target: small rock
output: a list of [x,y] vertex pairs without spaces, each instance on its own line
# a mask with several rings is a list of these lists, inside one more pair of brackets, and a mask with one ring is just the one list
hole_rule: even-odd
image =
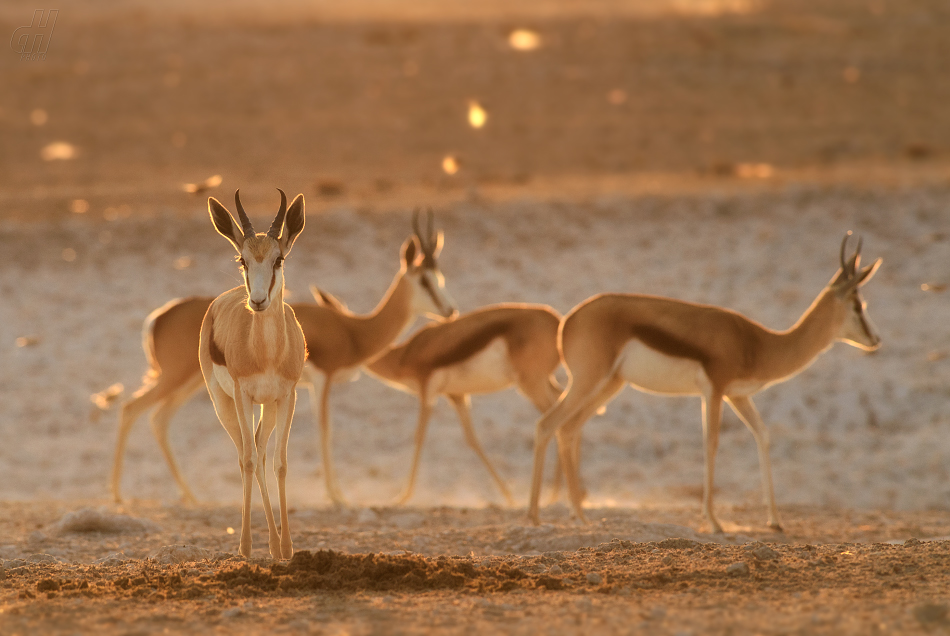
[[915,538],[909,538],[903,543],[904,547],[912,547],[920,545],[921,543],[922,542]]
[[212,559],[214,555],[211,551],[197,546],[187,545],[171,545],[162,547],[148,556],[149,558],[162,565],[166,565]]
[[11,559],[16,557],[20,553],[16,545],[8,544],[0,546],[0,559]]
[[593,572],[587,574],[586,579],[589,584],[594,585],[598,585],[602,584],[603,580],[602,576],[599,573]]
[[364,508],[359,511],[356,518],[356,522],[361,525],[371,524],[379,521],[379,515],[373,510],[369,508]]
[[683,538],[670,538],[659,542],[657,544],[660,548],[667,549],[683,549],[694,548],[700,544],[695,541]]
[[31,563],[64,563],[65,561],[58,557],[49,554],[41,553],[36,553],[38,554],[33,554],[27,557],[27,561]]
[[730,565],[726,568],[726,574],[733,576],[745,576],[749,575],[750,571],[748,565],[744,562],[738,562]]
[[946,604],[924,603],[913,608],[913,614],[921,624],[937,623],[945,621],[948,613],[948,607]]
[[559,565],[555,564],[548,569],[548,574],[553,575],[559,575],[563,573],[562,569]]
[[116,553],[113,553],[98,559],[93,562],[94,565],[109,566],[118,566],[131,560],[131,558],[120,552]]
[[778,559],[780,553],[768,546],[763,544],[754,548],[751,552],[757,559],[762,561]]
[[397,528],[405,530],[418,528],[424,523],[425,519],[423,515],[416,513],[405,513],[396,515],[390,520]]
[[671,564],[673,560],[671,556],[669,555],[665,555],[661,560],[661,562],[665,565],[669,565]]
[[161,530],[160,526],[149,520],[135,518],[127,515],[111,513],[105,508],[97,509],[86,507],[73,512],[68,513],[49,528],[52,534],[57,535],[72,533],[105,533],[110,534],[156,532]]
[[243,608],[239,607],[232,607],[221,612],[221,617],[224,619],[230,619],[234,618],[243,614],[244,612]]

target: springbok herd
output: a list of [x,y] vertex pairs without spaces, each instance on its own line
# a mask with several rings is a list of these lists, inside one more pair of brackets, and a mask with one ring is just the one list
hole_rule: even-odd
[[[203,383],[208,389],[218,418],[237,448],[243,487],[240,554],[251,554],[250,511],[252,476],[258,480],[268,526],[271,557],[285,560],[293,555],[286,499],[287,450],[298,385],[306,386],[318,417],[327,494],[336,505],[346,504],[333,467],[329,400],[332,385],[350,379],[361,367],[387,384],[418,396],[419,412],[411,471],[399,504],[412,497],[428,420],[438,396],[445,395],[457,411],[467,442],[478,455],[510,505],[513,497],[485,454],[472,428],[469,396],[516,386],[542,414],[536,425],[529,517],[537,525],[545,452],[552,436],[556,437],[559,460],[555,488],[563,472],[574,514],[584,522],[584,491],[579,474],[580,428],[628,383],[640,390],[666,395],[699,395],[702,399],[705,466],[702,511],[715,533],[723,531],[713,512],[712,490],[723,400],[751,430],[757,446],[769,526],[781,530],[772,484],[768,432],[751,399],[752,394],[798,373],[838,340],[869,351],[882,344],[869,318],[860,290],[882,263],[860,266],[861,241],[848,258],[849,231],[840,245],[840,268],[796,323],[786,331],[774,331],[729,309],[655,296],[632,294],[597,294],[562,316],[545,305],[497,304],[460,315],[437,265],[444,235],[434,230],[431,210],[424,232],[415,213],[412,234],[401,246],[399,271],[374,312],[354,315],[338,300],[312,287],[315,303],[284,303],[284,263],[305,224],[304,196],[300,193],[289,205],[282,190],[279,212],[266,233],[256,233],[236,191],[235,204],[240,224],[215,197],[207,201],[213,225],[236,249],[245,284],[218,295],[174,300],[150,313],[145,323],[142,342],[150,366],[143,385],[121,408],[111,486],[115,501],[121,501],[120,487],[124,452],[131,427],[142,413],[152,408],[151,427],[186,502],[195,500],[168,445],[168,428],[172,416]],[[281,520],[278,533],[264,475],[266,444],[276,428],[278,433],[274,462]],[[419,314],[437,318],[401,344],[392,344]],[[570,381],[564,390],[553,377],[558,365],[563,365]],[[253,405],[262,405],[256,424]]]

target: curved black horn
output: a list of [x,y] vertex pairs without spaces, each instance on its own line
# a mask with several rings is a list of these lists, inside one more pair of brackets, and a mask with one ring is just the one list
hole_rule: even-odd
[[267,233],[267,235],[275,239],[275,240],[279,238],[283,225],[287,207],[287,201],[285,193],[279,188],[277,188],[281,197],[281,202],[279,210],[276,217]]
[[846,247],[848,241],[852,234],[852,230],[848,230],[842,242],[840,250],[840,262],[842,270],[846,275],[848,272],[848,265],[845,259],[845,255]]
[[437,243],[437,236],[434,227],[434,212],[430,205],[427,209],[427,228],[428,230],[427,235],[428,247],[430,252],[435,250]]
[[242,230],[245,236],[253,236],[255,233],[254,229],[241,203],[239,196],[239,188],[235,192],[235,202],[237,210],[242,226]]
[[412,212],[412,231],[418,236],[420,241],[422,240],[422,232],[419,231],[419,216],[420,208],[415,208]]

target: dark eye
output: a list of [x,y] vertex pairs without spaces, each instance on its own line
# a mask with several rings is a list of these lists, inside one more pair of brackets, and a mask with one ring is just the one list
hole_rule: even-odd
[[246,269],[247,267],[247,265],[245,260],[242,256],[240,259],[239,257],[239,262],[242,267]]
[[276,258],[274,263],[274,267],[277,268],[281,267],[284,260],[285,259],[281,256],[280,256]]

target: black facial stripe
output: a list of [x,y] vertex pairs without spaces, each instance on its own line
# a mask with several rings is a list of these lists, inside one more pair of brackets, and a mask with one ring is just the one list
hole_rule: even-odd
[[439,298],[437,296],[429,278],[424,273],[421,277],[421,283],[428,294],[434,305],[441,311],[443,311],[443,308]]

